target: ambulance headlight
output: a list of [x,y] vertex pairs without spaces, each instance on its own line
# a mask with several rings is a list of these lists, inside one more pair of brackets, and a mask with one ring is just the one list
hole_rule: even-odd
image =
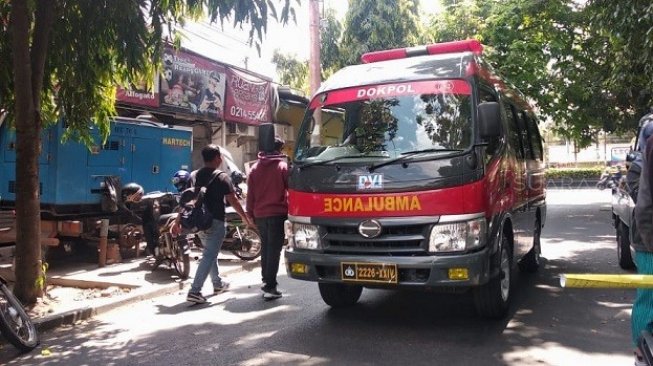
[[438,224],[432,228],[429,239],[429,251],[434,253],[451,252],[459,252],[477,248],[484,245],[484,240],[487,224],[485,218],[481,218],[468,221]]
[[299,223],[294,223],[286,220],[285,225],[285,229],[289,247],[299,249],[308,249],[315,250],[321,248],[317,226],[309,224]]

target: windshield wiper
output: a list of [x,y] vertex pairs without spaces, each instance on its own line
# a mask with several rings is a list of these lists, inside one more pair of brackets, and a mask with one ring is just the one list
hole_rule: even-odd
[[401,152],[400,156],[381,162],[377,164],[372,164],[369,168],[370,172],[378,168],[395,163],[395,162],[402,161],[410,157],[421,154],[425,153],[440,152],[458,152],[465,151],[461,149],[437,148],[430,148],[426,149],[417,150]]
[[368,156],[365,154],[357,154],[355,155],[346,155],[335,157],[330,159],[322,160],[300,164],[297,165],[299,169],[303,169],[309,167],[317,165],[323,165],[336,161],[348,159],[353,158],[359,158]]

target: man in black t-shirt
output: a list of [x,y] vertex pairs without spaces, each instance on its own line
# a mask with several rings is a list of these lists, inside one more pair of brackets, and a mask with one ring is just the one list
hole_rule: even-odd
[[[214,174],[222,162],[219,146],[211,144],[202,149],[202,155],[204,162],[204,167],[191,173],[191,182],[192,186],[206,187],[206,192],[204,196],[204,201],[213,218],[213,224],[209,229],[201,231],[198,235],[204,247],[202,257],[196,271],[193,283],[187,297],[187,301],[198,303],[205,303],[206,299],[200,292],[209,273],[213,284],[214,294],[218,294],[227,290],[229,285],[219,277],[217,258],[225,236],[225,199],[236,211],[247,225],[251,224],[235,194],[229,175],[222,172]],[[173,233],[180,233],[179,218],[173,228]]]

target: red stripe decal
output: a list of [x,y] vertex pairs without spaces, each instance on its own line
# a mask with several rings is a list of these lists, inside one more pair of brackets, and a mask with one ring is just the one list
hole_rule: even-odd
[[456,187],[426,191],[398,193],[368,194],[324,194],[300,192],[292,190],[289,191],[289,214],[296,216],[319,217],[396,217],[450,215],[485,212],[485,204],[486,200],[484,187],[485,179],[471,184]]
[[[471,95],[471,89],[470,84],[463,80],[456,79],[452,80],[435,80],[412,82],[397,83],[355,87],[332,91],[321,94],[315,97],[310,104],[311,109],[324,106],[362,100],[370,100],[407,95],[432,94],[438,94],[451,93],[461,95]],[[325,94],[327,100],[320,101]]]

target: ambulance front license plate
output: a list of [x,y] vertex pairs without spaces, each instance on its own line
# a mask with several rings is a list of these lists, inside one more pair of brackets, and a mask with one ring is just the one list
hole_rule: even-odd
[[352,282],[384,283],[395,284],[398,282],[398,273],[396,264],[365,263],[351,262],[341,262],[341,275],[343,281]]

